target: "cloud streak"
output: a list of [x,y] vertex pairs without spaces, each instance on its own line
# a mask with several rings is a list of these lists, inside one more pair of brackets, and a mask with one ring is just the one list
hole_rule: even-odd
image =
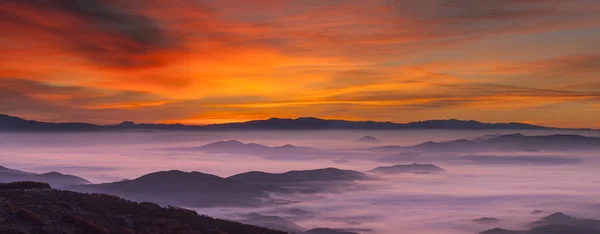
[[[479,109],[504,109],[535,108],[534,119],[541,119],[557,108],[565,108],[589,116],[589,108],[597,104],[599,87],[591,85],[597,77],[599,51],[594,47],[600,20],[600,10],[592,0],[561,1],[555,0],[498,1],[492,0],[428,0],[417,2],[405,0],[347,1],[260,1],[234,0],[115,1],[111,0],[33,1],[8,0],[0,2],[0,52],[4,55],[0,62],[0,79],[5,98],[0,111],[31,118],[36,109],[75,113],[81,122],[96,114],[107,122],[120,121],[114,113],[125,110],[134,121],[143,115],[145,121],[169,121],[198,122],[278,116],[315,115],[325,117],[406,121],[419,118],[482,117]],[[500,113],[495,117],[485,116],[482,120],[503,122],[519,120],[513,114]],[[44,120],[57,119],[43,114],[35,114],[36,118]],[[563,45],[567,39],[574,40],[580,45]],[[544,47],[536,47],[537,41],[545,41]],[[568,126],[568,120],[555,120]],[[552,40],[548,35],[562,39]]]

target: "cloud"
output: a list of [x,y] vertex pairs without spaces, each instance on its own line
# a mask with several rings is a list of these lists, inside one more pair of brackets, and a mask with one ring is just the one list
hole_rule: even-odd
[[[99,0],[48,1],[40,0],[25,1],[8,0],[0,2],[0,54],[0,77],[19,77],[21,81],[4,81],[4,94],[22,105],[1,102],[2,109],[16,115],[30,115],[37,110],[52,108],[70,118],[84,121],[99,120],[103,122],[127,119],[148,121],[217,122],[268,117],[293,117],[310,115],[322,117],[403,121],[425,118],[467,116],[470,111],[474,118],[484,115],[477,110],[536,108],[535,116],[549,115],[549,106],[561,106],[588,115],[589,102],[597,100],[598,87],[585,85],[595,83],[598,65],[597,51],[565,53],[563,41],[575,41],[593,48],[600,20],[600,9],[593,7],[593,0],[560,1],[556,0],[436,0],[412,1],[407,0],[341,1],[334,0],[278,1],[223,0],[123,1]],[[56,113],[46,118],[41,113],[34,116],[44,120],[59,119]],[[515,114],[500,113],[493,121],[499,121]],[[542,48],[536,44],[541,39],[547,42]],[[549,32],[560,41],[548,39]]]
[[90,0],[56,1],[35,0],[29,1],[8,0],[1,3],[2,7],[3,30],[30,33],[34,36],[53,41],[84,58],[90,61],[103,66],[123,68],[154,66],[162,62],[157,56],[168,51],[178,49],[181,43],[177,37],[157,20],[135,10],[136,6],[107,0]]

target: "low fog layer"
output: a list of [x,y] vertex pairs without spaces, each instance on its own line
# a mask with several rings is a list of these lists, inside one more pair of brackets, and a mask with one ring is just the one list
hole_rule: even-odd
[[[54,171],[83,178],[66,189],[93,192],[108,192],[135,199],[185,206],[213,216],[264,226],[279,226],[309,233],[397,233],[398,229],[408,234],[475,233],[487,230],[509,230],[527,233],[536,226],[524,227],[556,212],[563,212],[572,216],[599,219],[600,178],[597,174],[599,149],[594,146],[598,132],[519,131],[520,135],[513,131],[269,131],[265,132],[201,132],[73,133],[24,133],[0,134],[0,160],[1,172],[32,178]],[[89,181],[99,185],[77,185]],[[165,183],[172,187],[156,187],[160,183]],[[168,191],[179,191],[178,196]]]

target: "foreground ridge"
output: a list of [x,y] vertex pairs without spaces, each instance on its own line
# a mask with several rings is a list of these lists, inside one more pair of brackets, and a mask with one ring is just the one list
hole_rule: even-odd
[[35,182],[18,182],[0,185],[0,233],[82,233],[105,234],[120,233],[127,234],[131,233],[192,234],[200,233],[205,234],[282,234],[283,232],[257,227],[236,222],[212,218],[204,215],[199,215],[194,211],[176,207],[162,207],[156,204],[148,202],[133,202],[114,196],[102,194],[85,194],[53,189],[47,184]]

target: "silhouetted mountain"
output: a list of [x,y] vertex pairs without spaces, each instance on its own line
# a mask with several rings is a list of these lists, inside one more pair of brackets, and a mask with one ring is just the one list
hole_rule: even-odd
[[358,142],[369,143],[376,143],[381,141],[375,137],[371,136],[365,136],[357,140]]
[[91,192],[112,194],[134,200],[141,201],[150,201],[162,204],[176,205],[192,207],[227,206],[257,206],[261,204],[263,199],[267,199],[272,192],[287,192],[287,190],[279,187],[264,185],[250,184],[235,180],[198,172],[185,172],[173,170],[174,171],[164,171],[147,174],[136,179],[110,183],[89,185],[75,186],[68,187],[67,189],[80,192]]
[[76,176],[63,174],[56,172],[51,172],[47,173],[39,174],[11,169],[4,167],[0,167],[0,183],[14,182],[19,181],[27,181],[42,182],[47,183],[57,188],[74,185],[90,184],[90,182],[82,178]]
[[310,182],[324,182],[347,181],[363,180],[368,179],[367,175],[360,172],[348,170],[343,170],[335,168],[324,168],[326,169],[304,170],[289,171],[284,173],[269,173],[256,171],[243,173],[234,175],[228,178],[248,183],[261,184],[268,184],[279,185],[299,183]]
[[244,143],[239,141],[233,140],[229,140],[227,141],[220,141],[211,143],[198,147],[179,148],[179,149],[190,150],[201,150],[207,152],[216,153],[239,154],[253,154],[266,156],[270,155],[297,154],[318,154],[327,153],[324,151],[322,151],[315,148],[298,146],[291,145],[289,144],[280,146],[272,147],[254,143]]
[[588,219],[578,219],[559,212],[542,218],[541,220],[530,224],[533,228],[523,231],[514,231],[497,228],[481,232],[479,233],[486,234],[556,234],[596,234],[600,233],[600,220]]
[[463,139],[441,142],[427,142],[417,145],[404,147],[400,146],[385,146],[369,148],[368,151],[385,152],[412,151],[445,152],[498,151],[525,151],[552,150],[556,151],[565,150],[600,150],[600,138],[596,137],[589,137],[578,135],[563,135],[559,134],[553,135],[527,136],[520,134],[506,134],[508,135],[487,136],[471,140]]
[[581,159],[556,156],[522,156],[524,155],[516,156],[500,156],[478,155],[468,155],[466,156],[460,157],[460,160],[464,160],[469,161],[474,163],[487,164],[524,164],[547,165],[574,164],[579,163],[582,161]]
[[302,232],[306,229],[284,218],[277,216],[267,216],[256,213],[249,213],[251,214],[244,215],[242,219],[236,221],[240,221],[239,222],[252,225],[271,229],[276,230],[284,231],[290,233],[297,233]]
[[474,222],[481,223],[492,223],[500,221],[496,218],[490,217],[483,217],[481,218],[471,220]]
[[291,119],[273,118],[265,120],[257,120],[245,122],[207,125],[160,124],[147,124],[143,123],[139,124],[129,121],[125,121],[116,125],[99,126],[91,124],[81,123],[50,123],[27,120],[16,117],[0,114],[0,131],[87,131],[110,130],[120,131],[135,130],[219,130],[324,130],[377,129],[381,130],[394,129],[468,129],[475,130],[498,129],[532,130],[551,129],[559,129],[521,123],[483,123],[471,120],[469,121],[450,119],[451,120],[434,120],[406,123],[378,122],[372,121],[354,121],[322,119],[310,117]]
[[444,171],[445,170],[432,164],[420,164],[414,163],[412,164],[404,165],[384,166],[375,168],[368,171],[372,173],[387,174],[396,174],[405,173],[426,174],[435,173]]
[[1,114],[0,115],[0,131],[97,131],[101,130],[101,127],[96,125],[84,123],[55,123],[41,122],[30,120],[25,120],[17,117]]
[[245,143],[234,140],[229,140],[225,141],[220,141],[211,143],[198,147],[191,147],[169,148],[168,150],[200,151],[212,153],[237,154],[248,155],[257,155],[272,159],[297,159],[295,158],[304,159],[315,158],[332,157],[340,155],[349,155],[345,152],[338,152],[319,149],[309,147],[289,145],[291,144],[272,147],[254,143]]
[[265,120],[258,120],[239,123],[230,123],[206,126],[212,129],[548,129],[545,127],[519,123],[499,123],[491,124],[474,121],[465,121],[452,119],[448,120],[434,120],[406,123],[378,122],[372,121],[357,121],[335,120],[322,119],[310,117],[302,117],[304,118],[291,119],[273,118]]
[[178,233],[201,234],[284,234],[284,232],[267,229],[231,221],[216,219],[202,215],[198,215],[195,211],[172,207],[162,207],[156,204],[145,202],[139,203],[104,194],[87,194],[51,189],[0,189],[0,222],[0,233],[12,234],[23,233],[84,233],[97,234],[120,233],[150,233],[165,234]]

